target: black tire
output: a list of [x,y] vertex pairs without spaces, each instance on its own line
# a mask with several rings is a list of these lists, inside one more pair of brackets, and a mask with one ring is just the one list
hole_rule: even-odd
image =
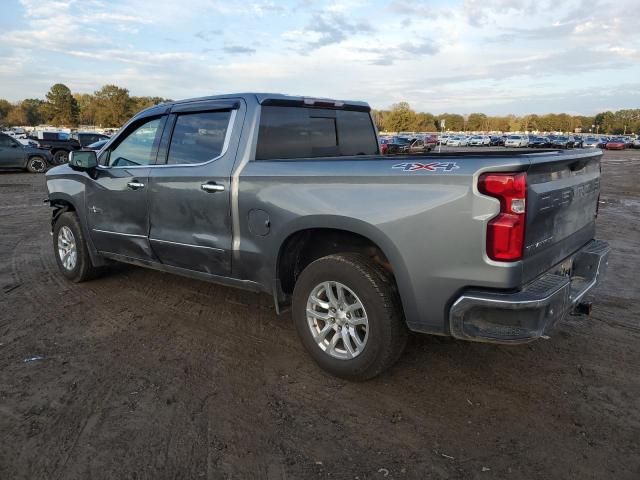
[[56,165],[60,165],[64,164],[68,162],[69,152],[64,150],[57,150],[53,155],[53,160]]
[[[100,269],[96,268],[92,264],[79,220],[75,212],[65,212],[58,217],[53,228],[53,245],[54,253],[60,272],[69,280],[75,283],[83,282],[94,278],[100,273]],[[76,260],[72,268],[63,265],[63,261],[59,247],[59,235],[64,226],[68,228],[72,233],[76,248]]]
[[[292,314],[295,325],[303,344],[311,356],[322,369],[338,377],[355,381],[363,381],[373,378],[392,366],[400,357],[406,344],[408,333],[399,298],[392,278],[380,267],[364,255],[348,253],[327,256],[314,261],[304,269],[296,283],[293,296]],[[366,342],[357,356],[347,359],[334,358],[323,350],[314,339],[308,322],[307,303],[312,292],[322,283],[331,281],[341,283],[357,295],[365,309],[368,321]]]
[[41,156],[33,156],[28,159],[26,167],[27,171],[31,173],[42,173],[46,172],[47,168],[47,163],[46,159]]

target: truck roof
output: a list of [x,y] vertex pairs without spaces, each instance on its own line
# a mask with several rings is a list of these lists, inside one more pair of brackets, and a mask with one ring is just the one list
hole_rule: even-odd
[[329,108],[346,108],[364,111],[371,111],[368,102],[348,100],[341,100],[318,97],[287,95],[274,93],[243,92],[191,98],[168,102],[153,106],[141,111],[140,113],[154,109],[160,106],[169,107],[182,104],[205,101],[223,99],[232,99],[242,98],[249,102],[256,102],[261,105],[296,105],[319,106]]

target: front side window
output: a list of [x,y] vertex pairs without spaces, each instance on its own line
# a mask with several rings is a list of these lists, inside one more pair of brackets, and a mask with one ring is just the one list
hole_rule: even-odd
[[125,166],[142,166],[154,163],[158,142],[162,132],[161,126],[164,124],[164,117],[157,117],[148,120],[139,125],[133,130],[110,151],[109,156],[109,165],[114,167]]
[[12,140],[9,136],[1,135],[0,136],[0,147],[10,147],[13,145],[13,141]]
[[169,148],[167,164],[189,164],[202,163],[213,159],[221,155],[229,126],[231,111],[214,111],[182,114],[177,117]]

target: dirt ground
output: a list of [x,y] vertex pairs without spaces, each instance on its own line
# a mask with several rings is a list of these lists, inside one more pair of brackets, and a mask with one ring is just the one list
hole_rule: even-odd
[[640,150],[605,153],[598,237],[609,241],[614,248],[605,285],[599,288],[591,318],[570,317],[549,338],[526,346],[509,347],[467,343],[426,336],[413,335],[404,356],[390,372],[368,383],[350,383],[327,376],[317,368],[303,350],[288,316],[276,316],[268,297],[129,266],[118,267],[98,280],[78,285],[68,283],[57,273],[49,232],[50,209],[44,205],[44,176],[21,173],[0,173],[0,479],[103,479],[283,478],[392,479],[414,478],[455,479],[640,479]]

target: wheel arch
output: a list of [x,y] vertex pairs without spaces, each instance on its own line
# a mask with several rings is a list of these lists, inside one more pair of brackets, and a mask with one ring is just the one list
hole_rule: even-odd
[[51,225],[52,233],[55,224],[60,215],[66,212],[74,212],[78,216],[80,225],[87,245],[89,254],[92,264],[96,267],[103,266],[108,262],[99,254],[92,241],[84,213],[77,205],[74,197],[64,192],[57,191],[49,194],[49,204],[53,209],[51,221]]
[[277,247],[272,256],[275,260],[274,270],[277,288],[276,299],[285,300],[295,284],[295,280],[305,266],[321,256],[348,251],[367,254],[392,275],[406,316],[411,315],[415,312],[416,306],[410,286],[409,273],[402,255],[387,235],[374,225],[353,218],[334,216],[313,216],[303,218],[291,224],[287,230],[280,235]]

